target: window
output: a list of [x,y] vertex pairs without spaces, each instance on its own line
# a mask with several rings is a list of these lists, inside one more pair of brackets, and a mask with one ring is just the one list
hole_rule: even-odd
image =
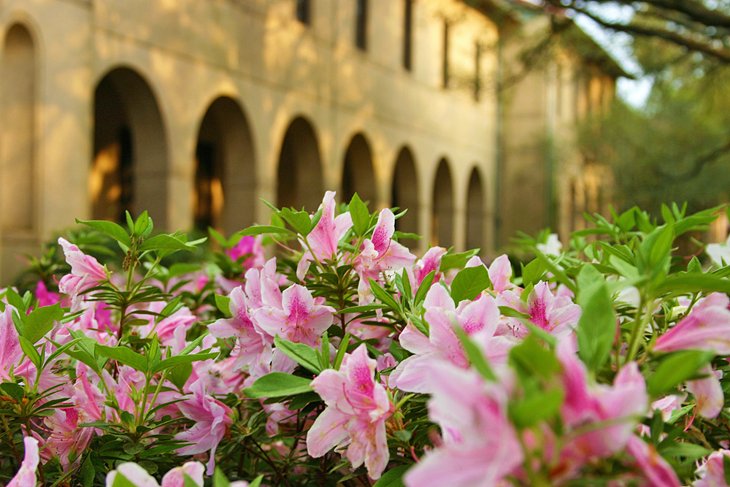
[[412,26],[413,24],[413,0],[404,0],[404,21],[403,54],[403,67],[408,71],[412,70],[413,30]]
[[356,0],[356,14],[355,37],[355,43],[358,48],[364,51],[367,49],[367,36],[368,14],[368,0]]
[[482,45],[478,40],[475,44],[475,48],[474,69],[475,69],[474,78],[473,92],[474,100],[478,102],[480,99],[482,84],[481,74],[482,68],[481,70]]
[[310,0],[296,0],[296,17],[298,21],[306,25],[311,25],[311,9]]
[[443,28],[443,41],[442,64],[442,84],[443,88],[448,88],[449,84],[450,73],[449,66],[449,55],[450,45],[449,47],[450,25],[448,19],[444,19]]

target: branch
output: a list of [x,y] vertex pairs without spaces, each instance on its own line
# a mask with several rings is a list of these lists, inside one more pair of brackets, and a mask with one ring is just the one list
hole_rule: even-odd
[[710,9],[697,0],[645,0],[647,4],[679,12],[685,15],[688,19],[706,26],[721,27],[730,28],[730,15],[726,15],[718,9]]
[[730,138],[724,144],[704,154],[694,161],[692,168],[684,173],[678,175],[666,173],[660,169],[657,170],[657,174],[666,180],[674,182],[686,181],[695,177],[698,176],[705,166],[715,161],[730,152]]
[[[584,7],[578,7],[575,3],[571,3],[568,8],[577,13],[584,15],[600,25],[616,32],[620,32],[647,37],[652,37],[659,38],[694,51],[703,53],[720,61],[725,64],[730,64],[730,49],[721,47],[716,47],[712,45],[711,41],[702,42],[687,36],[665,29],[634,24],[625,24],[617,22],[608,21],[599,15]],[[549,5],[566,7],[559,0],[545,0]]]

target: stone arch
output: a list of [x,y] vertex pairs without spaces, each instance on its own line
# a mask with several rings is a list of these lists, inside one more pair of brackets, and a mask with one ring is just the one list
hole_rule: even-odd
[[341,196],[343,201],[348,202],[356,191],[363,201],[370,201],[371,209],[376,202],[377,193],[375,173],[370,145],[365,137],[362,133],[358,133],[352,137],[345,153],[342,177]]
[[254,223],[255,216],[256,190],[255,155],[250,126],[242,108],[237,101],[229,97],[222,96],[215,99],[208,107],[199,126],[195,151],[195,199],[194,220],[196,228],[204,230],[210,226],[232,233]]
[[147,209],[159,228],[166,228],[168,215],[168,192],[167,185],[169,166],[166,132],[156,95],[147,81],[135,70],[129,67],[117,67],[106,73],[97,84],[94,93],[94,131],[93,154],[90,184],[93,217],[99,219],[123,220],[125,209],[135,214]]
[[[419,233],[419,210],[420,206],[419,199],[419,191],[418,178],[415,159],[411,150],[407,147],[403,147],[399,152],[396,160],[393,172],[391,190],[391,206],[397,207],[401,210],[407,210],[406,214],[396,221],[396,228],[402,232],[415,233]],[[410,241],[404,243],[412,245],[416,242]]]
[[304,207],[309,211],[315,211],[321,202],[323,195],[323,176],[319,145],[315,131],[311,123],[302,116],[298,116],[291,122],[286,131],[281,147],[278,161],[277,182],[277,206],[282,207]]
[[478,167],[474,167],[470,175],[467,192],[466,227],[466,245],[467,249],[480,248],[483,252],[485,249],[484,240],[486,214],[485,209],[485,198],[482,180]]
[[7,238],[10,234],[20,232],[27,236],[35,231],[37,226],[36,209],[36,136],[37,46],[29,29],[21,23],[15,23],[8,29],[4,39],[2,55],[2,70],[1,109],[3,120],[10,123],[4,123],[2,129],[2,140],[0,144],[0,180],[5,182],[0,193],[0,233]]
[[433,204],[432,215],[432,232],[431,236],[432,244],[448,247],[454,244],[454,209],[453,186],[451,172],[447,159],[443,158],[439,161],[434,178],[432,200]]

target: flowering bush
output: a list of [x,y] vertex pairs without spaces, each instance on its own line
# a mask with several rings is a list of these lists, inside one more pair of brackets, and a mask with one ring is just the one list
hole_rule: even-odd
[[91,254],[109,246],[80,246],[60,238],[66,268],[49,255],[36,262],[43,278],[27,293],[11,287],[0,291],[0,482],[13,486],[105,484],[109,486],[272,485],[484,486],[507,485],[725,485],[730,475],[730,425],[724,403],[730,350],[730,282],[724,247],[710,247],[711,263],[673,254],[675,240],[709,225],[717,213],[711,210],[689,216],[676,206],[665,208],[661,225],[639,210],[592,219],[592,229],[576,233],[564,248],[554,239],[524,242],[535,257],[515,273],[506,255],[485,264],[475,251],[459,253],[434,246],[419,258],[398,242],[397,215],[387,208],[373,215],[357,196],[339,209],[330,191],[316,213],[274,208],[270,225],[256,225],[228,237],[210,231],[221,250],[209,258],[181,233],[152,235],[153,223],[145,212],[125,227],[104,221],[81,221],[93,233],[78,239],[76,244],[112,241],[118,252],[103,264]]

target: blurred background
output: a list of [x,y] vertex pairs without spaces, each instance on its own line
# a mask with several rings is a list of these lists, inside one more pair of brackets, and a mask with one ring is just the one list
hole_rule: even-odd
[[[41,243],[79,218],[122,220],[125,211],[149,210],[157,228],[233,231],[270,218],[267,202],[316,210],[325,190],[336,190],[342,202],[356,192],[374,208],[393,206],[409,209],[397,229],[425,236],[413,245],[422,250],[431,245],[482,249],[482,255],[494,257],[520,231],[533,234],[548,226],[563,238],[583,225],[584,212],[605,214],[637,204],[656,214],[662,202],[685,202],[694,210],[727,203],[730,198],[730,4],[727,0],[604,1],[600,0],[65,0],[0,0],[0,283],[10,280],[25,264],[22,253],[38,254]],[[725,239],[726,218],[711,229],[709,240]]]

